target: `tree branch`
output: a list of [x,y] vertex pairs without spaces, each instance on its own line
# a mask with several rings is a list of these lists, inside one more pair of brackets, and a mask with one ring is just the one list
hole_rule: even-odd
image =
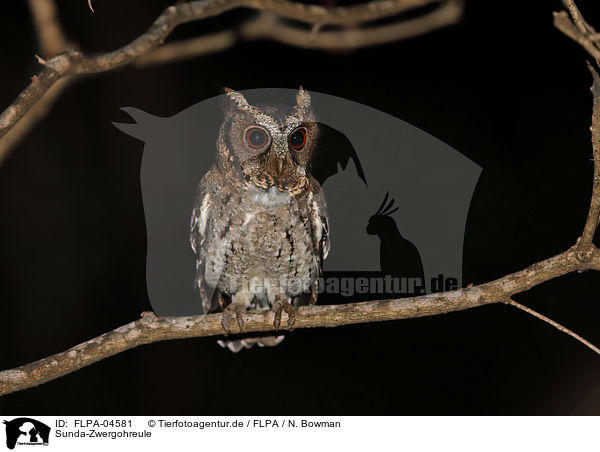
[[591,200],[588,215],[580,243],[585,250],[592,243],[595,232],[598,226],[600,215],[600,78],[596,70],[588,63],[588,68],[592,74],[593,82],[591,89],[594,101],[593,103],[592,122],[591,129],[594,167],[593,178],[593,186]]
[[571,19],[566,11],[554,12],[554,25],[567,36],[569,37],[579,44],[594,58],[597,63],[600,63],[600,51],[596,45],[595,41],[592,39],[592,35],[584,32],[579,29]]
[[[422,317],[452,312],[504,301],[513,296],[543,282],[571,272],[591,269],[600,270],[600,253],[596,250],[588,261],[582,263],[578,258],[578,246],[522,270],[485,284],[455,291],[403,299],[372,301],[333,306],[305,306],[298,309],[294,328],[329,327],[361,323]],[[0,372],[0,395],[6,394],[39,385],[121,352],[149,343],[166,340],[223,335],[220,313],[190,317],[160,318],[151,313],[144,313],[140,319],[65,351],[15,369]],[[273,311],[250,311],[246,315],[244,332],[273,332]]]
[[594,33],[593,28],[586,22],[581,13],[576,5],[574,0],[562,0],[563,5],[567,8],[572,18],[574,25],[582,32],[587,34],[590,33]]

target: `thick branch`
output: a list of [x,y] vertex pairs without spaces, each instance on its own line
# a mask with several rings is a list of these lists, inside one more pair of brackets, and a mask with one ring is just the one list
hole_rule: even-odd
[[[590,260],[584,263],[577,258],[577,247],[522,270],[486,284],[450,292],[402,299],[365,302],[334,306],[312,306],[299,308],[294,328],[331,327],[351,324],[422,317],[466,309],[507,300],[513,295],[527,290],[543,282],[576,270],[600,269],[600,253],[595,252]],[[39,385],[121,352],[145,344],[165,340],[222,335],[221,315],[213,314],[204,316],[169,318],[159,318],[147,312],[142,318],[63,352],[11,370],[0,372],[0,395],[6,394]],[[273,313],[269,311],[253,311],[246,314],[245,332],[273,332]]]

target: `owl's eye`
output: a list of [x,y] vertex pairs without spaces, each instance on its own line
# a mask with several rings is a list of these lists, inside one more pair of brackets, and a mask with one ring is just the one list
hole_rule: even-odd
[[306,128],[298,128],[291,133],[288,138],[289,144],[293,149],[297,151],[302,150],[306,143]]
[[269,142],[269,136],[267,132],[263,129],[259,127],[250,127],[246,132],[246,141],[249,146],[254,149],[260,149],[266,146]]

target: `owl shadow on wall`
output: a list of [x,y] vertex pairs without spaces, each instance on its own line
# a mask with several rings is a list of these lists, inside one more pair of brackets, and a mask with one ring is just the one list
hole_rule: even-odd
[[[331,250],[324,264],[323,283],[318,303],[332,303],[405,296],[461,287],[462,253],[463,236],[469,205],[481,168],[449,146],[410,124],[373,108],[334,96],[311,92],[312,107],[316,113],[321,135],[312,165],[312,175],[322,184],[329,214]],[[199,181],[215,162],[215,145],[223,119],[221,95],[193,105],[172,117],[158,117],[134,108],[122,108],[136,122],[114,124],[118,129],[145,143],[140,174],[147,233],[147,260],[146,273],[148,294],[154,311],[161,316],[189,315],[203,313],[195,286],[195,261],[189,240],[190,216]],[[241,92],[253,103],[291,104],[298,90],[284,89],[258,89]],[[406,274],[408,266],[408,273],[423,276],[421,286],[403,287],[396,276]],[[389,207],[392,195],[395,204]]]

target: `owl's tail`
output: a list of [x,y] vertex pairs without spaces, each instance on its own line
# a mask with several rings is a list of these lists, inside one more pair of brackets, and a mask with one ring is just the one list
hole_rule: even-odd
[[236,340],[219,340],[217,341],[220,346],[228,349],[235,353],[239,352],[241,349],[245,348],[250,349],[255,343],[260,347],[272,347],[277,345],[283,341],[284,337],[285,336],[281,335],[277,336],[254,337]]

